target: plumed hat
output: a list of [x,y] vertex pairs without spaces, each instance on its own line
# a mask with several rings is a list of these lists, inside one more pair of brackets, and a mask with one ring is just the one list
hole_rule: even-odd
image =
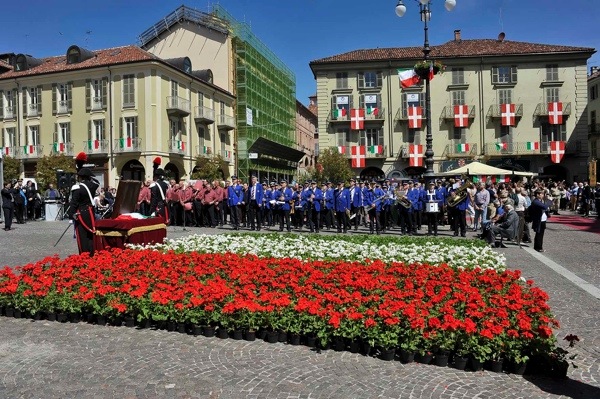
[[155,170],[160,166],[162,161],[160,157],[155,157],[153,161],[153,169]]
[[76,170],[79,171],[88,160],[87,155],[85,152],[81,152],[79,153],[78,153],[75,159],[76,166]]

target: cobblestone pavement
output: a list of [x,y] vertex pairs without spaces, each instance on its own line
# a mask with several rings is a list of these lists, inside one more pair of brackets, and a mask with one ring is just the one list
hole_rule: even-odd
[[[384,361],[347,352],[324,351],[320,354],[307,347],[192,336],[168,331],[38,321],[0,317],[0,398],[236,398],[560,398],[600,398],[600,302],[594,297],[546,266],[527,249],[511,245],[499,251],[505,254],[510,267],[522,270],[524,275],[549,293],[552,308],[562,325],[556,334],[563,345],[565,334],[577,334],[582,341],[570,352],[577,355],[574,362],[579,368],[569,367],[569,379],[560,381],[541,377],[528,377],[488,372],[463,372],[448,368]],[[16,225],[16,230],[0,234],[0,265],[24,264],[54,253],[64,257],[77,251],[71,228],[57,247],[53,246],[68,222],[31,222],[24,225]],[[550,222],[546,233],[544,257],[551,259],[594,286],[600,287],[598,266],[600,235],[572,229]],[[194,233],[219,233],[230,229],[208,229],[168,227],[169,239]]]

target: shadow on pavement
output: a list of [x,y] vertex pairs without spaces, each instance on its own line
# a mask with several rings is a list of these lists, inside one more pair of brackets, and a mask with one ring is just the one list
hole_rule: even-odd
[[524,379],[539,387],[543,391],[555,395],[565,396],[566,397],[576,399],[587,399],[600,398],[600,388],[590,385],[586,383],[568,378],[564,379],[553,379],[546,377],[524,376]]

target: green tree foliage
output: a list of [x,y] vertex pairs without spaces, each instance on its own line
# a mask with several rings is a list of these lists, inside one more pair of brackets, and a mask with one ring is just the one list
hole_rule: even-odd
[[196,159],[196,166],[192,175],[192,179],[205,179],[209,181],[225,179],[229,177],[227,163],[221,155],[209,156],[211,157],[199,156]]
[[57,188],[56,170],[62,170],[65,172],[75,173],[75,162],[73,158],[62,154],[57,155],[45,156],[39,160],[38,159],[36,178],[40,190],[46,189],[48,184],[52,183]]
[[5,182],[10,181],[16,179],[20,176],[20,162],[18,159],[8,156],[7,156],[2,159],[3,165],[3,174]]
[[354,176],[353,172],[346,157],[338,152],[336,148],[327,148],[320,152],[319,157],[319,161],[315,167],[308,168],[308,174],[310,178],[319,182],[328,180],[335,183],[339,181],[347,181]]

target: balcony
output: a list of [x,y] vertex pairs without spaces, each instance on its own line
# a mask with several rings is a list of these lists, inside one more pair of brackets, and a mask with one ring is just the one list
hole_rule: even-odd
[[210,156],[212,153],[212,148],[209,146],[202,146],[198,145],[200,146],[196,146],[196,155],[206,156]]
[[[408,108],[400,107],[397,112],[395,117],[395,121],[407,123],[409,118],[408,117]],[[422,112],[421,120],[425,122],[427,120],[426,118],[425,110],[423,107]]]
[[4,108],[4,119],[13,119],[16,117],[15,112],[15,107],[11,106],[8,106]]
[[74,154],[74,145],[72,142],[68,142],[64,143],[54,142],[53,145],[51,153],[53,155],[57,155],[61,154],[69,156],[73,156]]
[[327,117],[327,122],[330,123],[342,122],[346,122],[350,121],[349,109],[348,111],[344,109],[344,113],[343,114],[341,109],[340,112],[335,113],[333,109]]
[[233,158],[233,152],[228,150],[222,150],[221,153],[223,160],[229,163],[233,163],[234,159]]
[[15,148],[13,147],[3,147],[2,154],[3,152],[3,157],[8,157],[15,158]]
[[70,109],[69,111],[68,101],[64,100],[62,100],[57,102],[57,114],[65,114],[69,113]]
[[385,108],[379,107],[378,108],[374,108],[369,111],[368,107],[365,110],[365,121],[379,121],[383,122],[385,119]]
[[484,146],[484,152],[487,157],[514,155],[537,155],[541,154],[544,155],[549,154],[550,146],[549,142],[536,142],[538,148],[530,147],[529,149],[528,142],[511,142],[507,143],[486,143]]
[[141,152],[141,138],[120,138],[113,141],[114,145],[114,152],[118,153]]
[[[488,110],[488,112],[486,116],[488,119],[499,119],[502,117],[501,106],[500,104],[492,104]],[[523,104],[515,104],[515,118],[521,118],[523,115]]]
[[[549,114],[548,109],[548,103],[538,103],[534,112],[534,116],[541,117],[548,117]],[[569,116],[571,113],[571,103],[569,102],[563,102],[562,105],[562,115],[565,116]]]
[[190,101],[181,97],[173,96],[169,96],[167,99],[167,104],[166,109],[168,114],[178,116],[185,117],[190,114]]
[[173,139],[170,139],[168,144],[169,150],[170,153],[174,154],[185,155],[186,153],[186,145],[185,141]]
[[109,140],[87,140],[83,142],[83,145],[86,153],[90,155],[99,154],[109,154]]
[[236,128],[235,119],[234,117],[227,115],[222,114],[218,116],[217,124],[217,128],[220,130],[232,130]]
[[92,111],[96,111],[103,110],[104,106],[102,99],[102,97],[93,97],[91,101],[91,109]]
[[43,157],[43,145],[24,145],[26,146],[21,146],[16,149],[16,157],[22,159],[37,159]]
[[447,144],[441,157],[454,158],[474,158],[477,154],[477,143],[466,143],[464,144]]
[[[440,116],[440,120],[453,120],[455,119],[454,106],[445,106],[442,111],[442,112]],[[472,106],[468,106],[468,118],[471,120],[475,118],[475,106],[471,105]]]
[[[372,146],[361,146],[365,148],[365,159],[374,159],[378,158],[383,159],[387,158],[387,145],[374,145]],[[342,153],[346,158],[352,158],[352,148],[358,145],[352,145],[348,146],[337,146],[338,151]]]
[[27,107],[27,117],[35,117],[40,116],[41,113],[40,104],[28,104]]
[[214,123],[215,119],[215,113],[213,109],[207,107],[201,106],[196,106],[195,109],[195,115],[194,117],[195,121],[199,123],[210,124]]

